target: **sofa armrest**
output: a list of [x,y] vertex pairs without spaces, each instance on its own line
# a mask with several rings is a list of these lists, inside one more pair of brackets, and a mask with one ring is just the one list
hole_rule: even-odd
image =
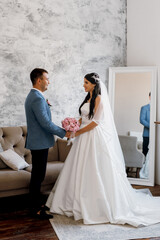
[[59,161],[60,161],[64,162],[71,148],[72,144],[72,143],[69,145],[67,145],[67,141],[59,138],[57,139],[58,147],[58,151]]

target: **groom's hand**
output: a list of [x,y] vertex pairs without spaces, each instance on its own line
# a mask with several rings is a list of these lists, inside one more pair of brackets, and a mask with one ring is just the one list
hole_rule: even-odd
[[68,133],[67,131],[65,137],[70,138],[71,132],[68,131]]

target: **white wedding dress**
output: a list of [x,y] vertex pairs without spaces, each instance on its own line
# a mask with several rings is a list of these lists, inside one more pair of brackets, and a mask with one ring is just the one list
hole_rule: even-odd
[[140,178],[145,179],[147,179],[149,176],[149,150],[145,158],[145,162],[144,162],[142,167],[139,173],[140,177]]
[[[69,217],[73,216],[75,220],[83,219],[84,224],[99,224],[109,222],[115,224],[129,224],[136,227],[140,226],[144,226],[160,222],[160,197],[153,197],[149,194],[133,189],[128,180],[125,171],[124,163],[120,160],[123,158],[121,149],[115,133],[116,143],[115,147],[112,140],[112,131],[105,132],[105,128],[100,123],[99,125],[92,130],[82,134],[75,138],[73,145],[66,160],[63,168],[48,198],[46,205],[50,208],[50,212],[68,216]],[[85,103],[81,108],[82,114],[82,123],[81,128],[87,125],[92,121],[99,122],[96,119],[88,120],[89,107],[89,103]]]

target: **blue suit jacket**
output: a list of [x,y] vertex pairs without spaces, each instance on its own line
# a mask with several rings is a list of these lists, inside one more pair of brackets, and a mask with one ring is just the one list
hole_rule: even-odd
[[140,122],[144,127],[143,133],[143,137],[149,137],[150,120],[150,104],[148,104],[146,105],[141,107],[140,118]]
[[65,136],[66,132],[65,130],[54,124],[51,120],[51,114],[50,109],[45,99],[41,93],[39,91],[32,89],[28,95],[25,102],[25,108],[27,124],[27,135],[25,147],[28,149],[32,150],[36,150],[45,149],[50,147],[54,145],[55,141],[53,135],[56,135],[62,138]]

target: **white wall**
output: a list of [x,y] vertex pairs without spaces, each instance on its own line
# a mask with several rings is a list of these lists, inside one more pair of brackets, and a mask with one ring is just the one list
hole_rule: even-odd
[[145,65],[160,65],[160,29],[159,25],[160,21],[160,0],[128,0],[127,3],[127,65],[129,66],[138,65],[136,66]]
[[[160,12],[160,0],[128,0],[127,3],[127,66],[160,66]],[[160,124],[156,131],[157,136],[156,141],[156,183],[160,185]],[[160,120],[160,78],[158,75],[158,84],[157,91],[158,95],[157,102],[157,120]]]

